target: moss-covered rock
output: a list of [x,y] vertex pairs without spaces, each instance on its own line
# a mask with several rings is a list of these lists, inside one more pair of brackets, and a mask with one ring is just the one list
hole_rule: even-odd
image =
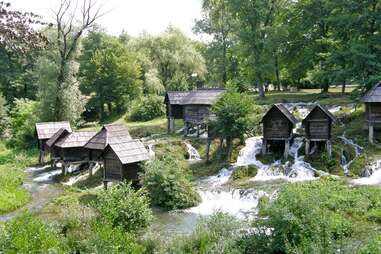
[[364,171],[365,171],[368,160],[368,159],[366,155],[367,154],[363,154],[354,159],[349,168],[350,173],[356,176],[363,176]]
[[251,165],[249,166],[242,166],[235,169],[234,170],[230,178],[232,180],[238,180],[256,176],[258,170],[256,166],[255,165]]

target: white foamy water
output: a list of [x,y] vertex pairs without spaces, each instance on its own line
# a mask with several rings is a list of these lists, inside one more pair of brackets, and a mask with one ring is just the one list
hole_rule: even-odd
[[148,146],[148,150],[150,158],[153,159],[155,158],[154,144],[149,144]]
[[188,154],[189,156],[188,160],[191,161],[197,160],[201,160],[200,154],[198,153],[197,149],[193,147],[190,143],[186,142],[183,143],[186,145]]
[[352,146],[355,152],[355,156],[352,160],[348,161],[344,154],[344,152],[342,149],[341,160],[341,167],[343,168],[344,174],[348,174],[349,172],[349,168],[352,163],[361,153],[363,149],[363,147],[362,147],[357,144],[351,139],[346,138],[345,135],[345,131],[342,136],[339,136],[339,137],[342,141],[344,145],[348,145]]
[[51,170],[53,171],[44,172],[38,175],[37,177],[33,178],[33,181],[36,182],[48,182],[53,180],[54,176],[61,174],[62,170]]
[[369,170],[371,175],[367,177],[363,177],[358,179],[355,179],[351,182],[357,185],[380,185],[381,183],[381,160],[377,160],[370,165],[368,170],[368,172]]
[[210,215],[216,212],[220,211],[242,218],[249,217],[255,214],[259,199],[263,196],[267,196],[269,195],[262,191],[249,190],[245,190],[236,189],[229,191],[222,191],[214,190],[198,191],[203,201],[197,206],[184,211],[201,215]]
[[[90,176],[89,172],[86,173],[81,175],[77,175],[72,177],[70,177],[68,181],[63,183],[63,184],[67,186],[71,186],[75,184],[77,182],[85,179],[89,177]],[[96,165],[93,166],[93,172],[91,173],[95,174],[100,168],[100,166],[97,162]]]

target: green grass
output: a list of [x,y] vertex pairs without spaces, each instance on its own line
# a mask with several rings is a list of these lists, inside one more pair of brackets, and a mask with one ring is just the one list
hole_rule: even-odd
[[26,190],[22,188],[22,184],[25,176],[24,169],[29,165],[37,163],[37,155],[38,153],[36,149],[26,150],[16,150],[8,148],[4,143],[0,143],[0,215],[14,210],[23,206],[29,201],[30,195]]

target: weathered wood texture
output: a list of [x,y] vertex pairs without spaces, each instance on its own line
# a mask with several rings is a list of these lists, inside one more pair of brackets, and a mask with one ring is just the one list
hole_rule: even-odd
[[149,159],[149,154],[142,143],[138,140],[134,140],[124,143],[120,144],[108,145],[105,150],[103,155],[104,161],[104,181],[120,181],[125,179],[134,181],[138,180],[138,175],[141,170],[140,162],[144,161]]
[[184,121],[190,123],[194,124],[198,124],[205,123],[209,115],[210,110],[210,106],[206,105],[185,105],[184,108]]
[[262,120],[263,126],[263,138],[266,140],[286,140],[291,138],[292,134],[293,128],[297,122],[297,121],[287,109],[281,104],[276,104],[266,113]]
[[337,121],[335,117],[324,107],[319,105],[316,105],[303,121],[303,125],[305,129],[306,139],[320,141],[328,140],[331,139],[332,125]]
[[381,126],[381,82],[379,82],[368,91],[362,99],[362,100],[365,104],[365,122],[369,129],[369,140],[372,144],[374,141],[374,132],[375,128],[380,128]]

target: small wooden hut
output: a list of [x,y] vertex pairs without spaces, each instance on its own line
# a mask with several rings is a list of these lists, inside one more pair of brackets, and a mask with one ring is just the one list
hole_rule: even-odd
[[293,129],[298,121],[286,107],[282,104],[274,104],[267,112],[262,118],[263,128],[263,133],[262,154],[267,154],[267,148],[270,142],[278,141],[284,142],[284,157],[287,158],[289,152],[290,142],[293,137]]
[[54,146],[63,164],[63,174],[66,174],[68,165],[73,162],[78,163],[84,163],[89,161],[89,153],[85,146],[88,141],[96,134],[96,132],[90,131],[80,131],[78,132],[73,132],[63,137],[56,142]]
[[60,148],[55,146],[56,143],[61,139],[69,135],[71,132],[64,128],[60,128],[46,143],[46,144],[50,151],[51,155],[51,164],[52,168],[55,168],[56,162],[60,161],[61,159],[61,150]]
[[108,144],[103,153],[104,167],[104,185],[106,189],[108,181],[115,181],[130,180],[134,182],[138,180],[141,169],[140,162],[150,159],[149,153],[141,141],[137,140],[131,140],[122,143],[114,144]]
[[209,116],[210,112],[210,107],[221,97],[225,90],[221,89],[214,88],[212,89],[201,89],[193,91],[181,92],[183,91],[175,91],[167,92],[165,98],[166,110],[168,122],[168,133],[173,132],[175,128],[175,119],[184,119],[184,135],[187,135],[190,128],[195,127],[197,128],[198,135],[201,127],[206,127],[206,120]]
[[331,141],[331,137],[332,127],[337,121],[336,117],[325,107],[320,105],[316,105],[307,116],[303,119],[302,123],[305,130],[305,155],[309,154],[310,150],[310,145],[311,141],[314,142],[325,142],[327,151],[331,157],[332,150]]
[[65,121],[66,122],[48,122],[36,123],[35,127],[38,140],[38,147],[40,151],[39,158],[39,163],[44,163],[45,158],[45,154],[46,152],[49,148],[46,143],[54,134],[62,128],[67,130],[68,132],[72,132],[71,128],[70,123]]
[[94,135],[85,145],[85,148],[88,149],[89,156],[90,162],[103,162],[102,153],[107,146],[107,145],[127,142],[133,140],[126,126],[122,124],[110,124],[108,125],[104,125],[101,130]]
[[366,125],[369,130],[369,141],[374,144],[374,129],[376,128],[380,128],[381,126],[381,82],[379,82],[368,91],[362,99],[365,105],[365,121]]

